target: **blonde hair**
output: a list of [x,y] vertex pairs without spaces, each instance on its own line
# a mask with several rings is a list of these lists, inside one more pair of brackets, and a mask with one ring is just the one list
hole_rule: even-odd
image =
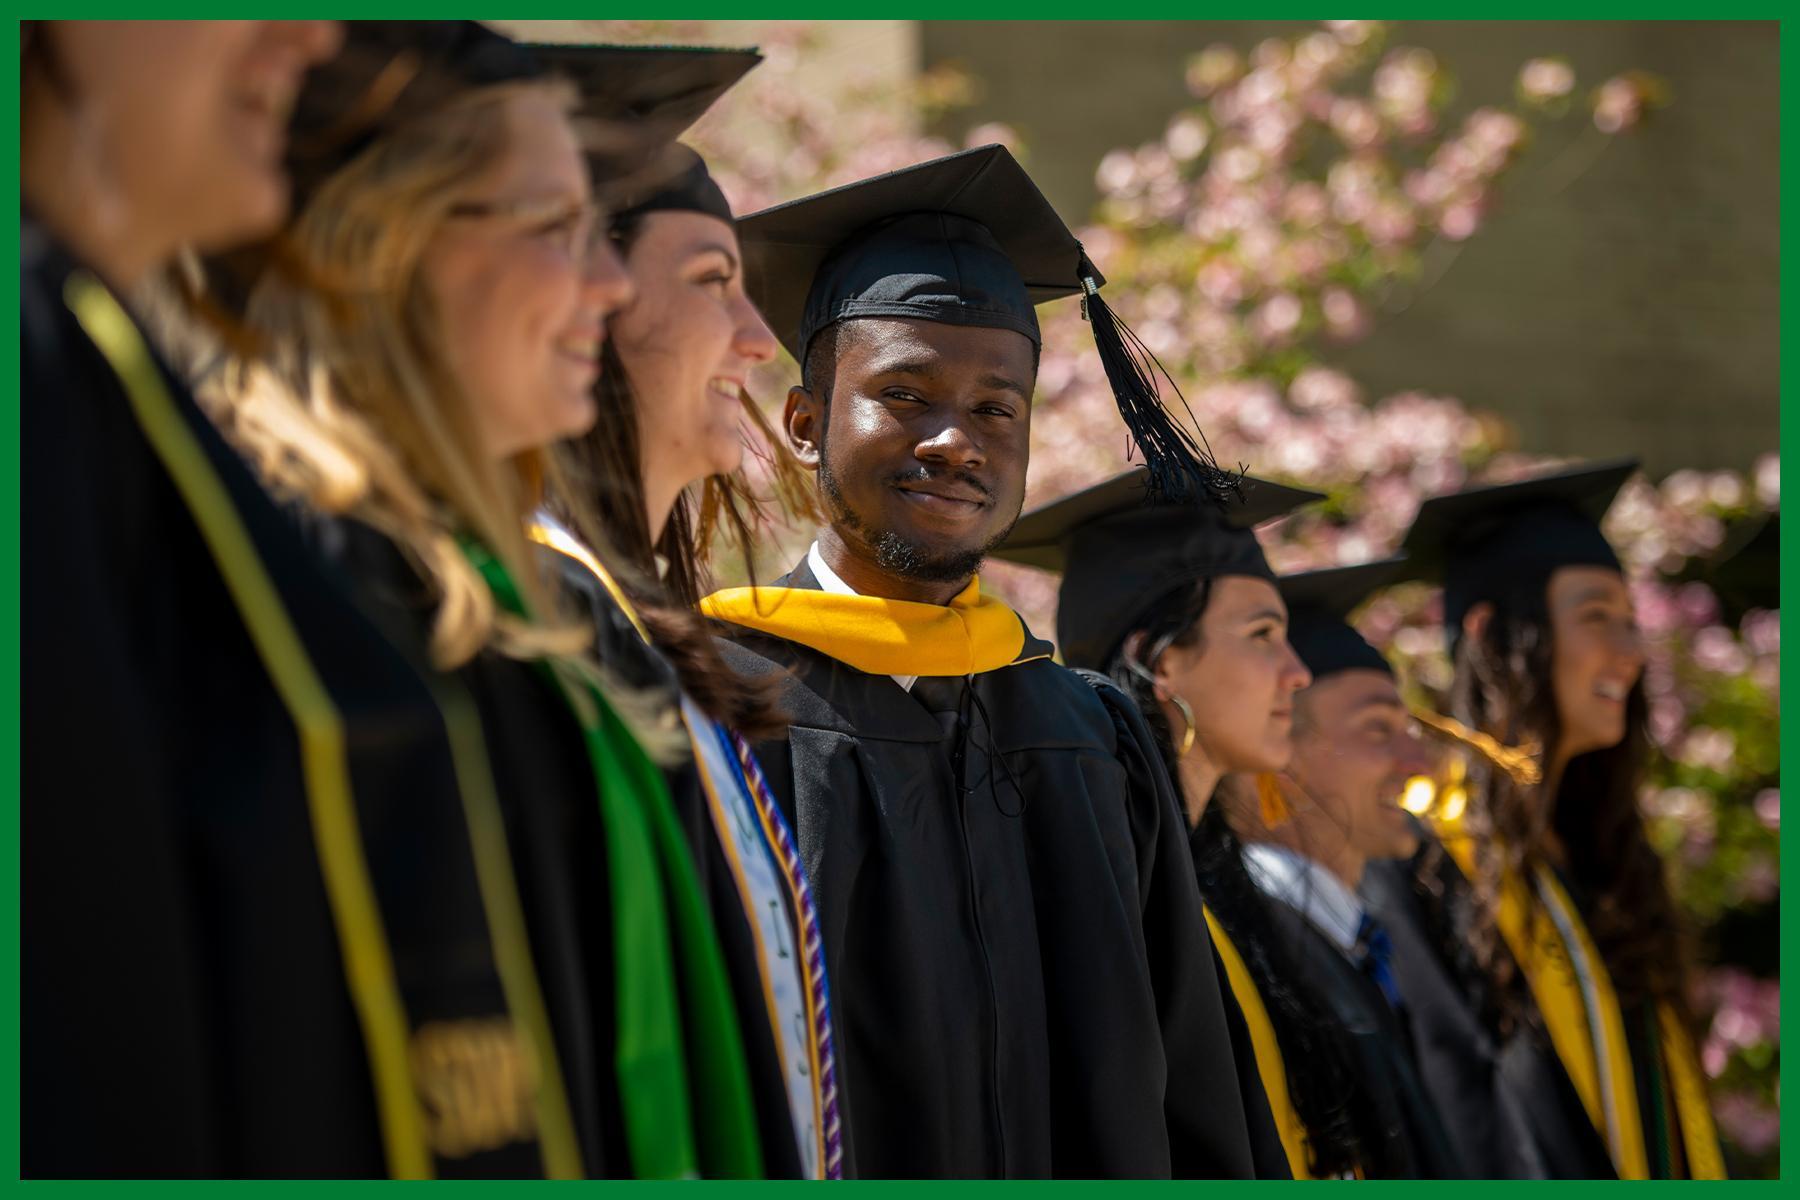
[[[198,389],[210,413],[275,491],[329,514],[353,517],[380,529],[409,556],[436,593],[431,649],[438,666],[454,669],[488,646],[518,658],[579,653],[591,639],[590,627],[564,619],[561,592],[527,539],[526,518],[540,498],[553,497],[593,545],[604,550],[588,507],[567,486],[550,449],[497,463],[481,443],[472,400],[447,364],[440,317],[421,268],[426,249],[455,204],[507,148],[506,102],[531,89],[547,90],[570,109],[574,92],[562,83],[532,82],[483,87],[387,133],[322,184],[283,234],[278,249],[249,294],[244,322],[259,351],[231,356]],[[471,536],[497,558],[517,585],[529,617],[500,612],[481,574],[464,553],[461,537]]]

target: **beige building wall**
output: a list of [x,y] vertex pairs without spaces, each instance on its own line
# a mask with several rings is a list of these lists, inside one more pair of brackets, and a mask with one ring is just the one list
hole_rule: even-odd
[[[1410,387],[1450,394],[1510,417],[1527,449],[1575,455],[1641,454],[1657,475],[1680,466],[1743,467],[1778,442],[1778,37],[1773,22],[1404,22],[1390,40],[1432,49],[1462,82],[1453,118],[1477,103],[1510,98],[1516,70],[1533,55],[1565,54],[1587,86],[1625,69],[1645,68],[1671,83],[1675,103],[1591,161],[1561,154],[1550,137],[1503,196],[1498,210],[1433,288],[1340,360],[1377,393]],[[981,100],[940,130],[954,138],[979,121],[1002,120],[1021,130],[1035,175],[1067,218],[1084,218],[1094,201],[1093,167],[1108,149],[1153,139],[1188,98],[1181,78],[1188,57],[1214,41],[1244,47],[1295,27],[1275,22],[927,22],[921,28],[924,65],[958,62],[984,83]]]

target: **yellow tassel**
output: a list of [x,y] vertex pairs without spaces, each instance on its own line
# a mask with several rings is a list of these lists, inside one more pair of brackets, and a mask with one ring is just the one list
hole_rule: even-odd
[[1515,783],[1525,786],[1535,786],[1542,782],[1542,769],[1536,758],[1538,747],[1534,744],[1517,747],[1505,746],[1490,735],[1469,728],[1453,718],[1416,706],[1411,709],[1413,717],[1423,725],[1450,741],[1473,750],[1511,777]]
[[1277,777],[1271,773],[1261,773],[1256,776],[1256,783],[1261,819],[1265,828],[1274,829],[1285,823],[1291,816]]

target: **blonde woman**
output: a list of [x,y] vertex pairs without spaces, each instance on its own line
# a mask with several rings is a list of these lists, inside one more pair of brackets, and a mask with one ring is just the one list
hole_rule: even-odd
[[[374,55],[345,80],[323,79],[303,95],[295,123],[295,168],[304,190],[284,235],[249,262],[243,353],[214,377],[218,417],[275,488],[298,501],[365,605],[442,697],[468,815],[467,839],[511,1019],[440,1039],[429,1021],[413,1031],[413,1058],[441,1071],[449,1099],[456,1070],[510,1056],[518,1093],[533,1103],[504,1124],[484,1102],[460,1124],[430,1125],[440,1155],[463,1163],[528,1142],[553,1172],[659,1177],[760,1174],[763,1160],[737,1014],[705,898],[662,777],[626,722],[662,741],[659,717],[602,677],[590,653],[591,630],[527,540],[528,516],[539,503],[556,499],[593,546],[603,544],[582,505],[567,494],[548,447],[589,427],[605,317],[629,298],[630,286],[605,240],[572,116],[574,90],[539,73],[535,59],[472,22],[411,22],[353,26],[350,49]],[[385,818],[399,825],[427,818],[400,776],[390,781]],[[448,930],[461,915],[433,901],[405,915],[433,932]],[[374,124],[345,131],[341,95],[365,96]],[[407,1011],[458,1002],[453,980]]]

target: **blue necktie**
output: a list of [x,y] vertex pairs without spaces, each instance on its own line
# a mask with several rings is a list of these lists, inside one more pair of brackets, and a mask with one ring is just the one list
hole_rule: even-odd
[[1384,928],[1366,912],[1360,919],[1356,947],[1357,964],[1366,976],[1378,986],[1391,1008],[1398,1012],[1402,1007],[1400,988],[1392,970],[1392,944]]

